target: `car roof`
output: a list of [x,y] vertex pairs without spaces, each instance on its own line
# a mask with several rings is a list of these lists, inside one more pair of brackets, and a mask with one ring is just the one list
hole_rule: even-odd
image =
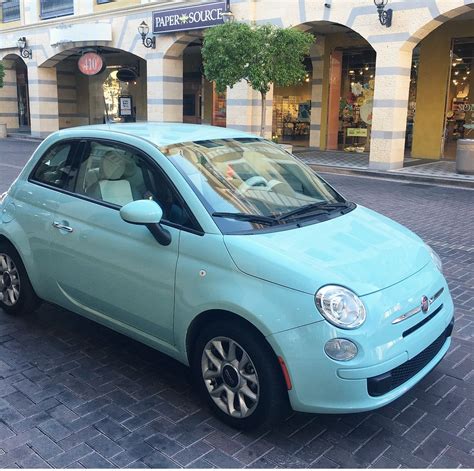
[[[143,122],[145,123],[115,123],[99,125],[82,126],[68,129],[73,130],[75,136],[82,130],[98,130],[130,135],[148,140],[159,147],[184,142],[234,138],[256,138],[257,136],[229,128],[213,126],[193,124]],[[67,130],[61,130],[62,137],[67,137]]]

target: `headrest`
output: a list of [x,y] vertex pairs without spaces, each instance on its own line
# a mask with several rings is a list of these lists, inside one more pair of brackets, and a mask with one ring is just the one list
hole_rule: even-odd
[[126,162],[124,158],[119,154],[113,151],[106,152],[101,161],[100,172],[100,179],[111,180],[120,180],[123,176],[126,166]]

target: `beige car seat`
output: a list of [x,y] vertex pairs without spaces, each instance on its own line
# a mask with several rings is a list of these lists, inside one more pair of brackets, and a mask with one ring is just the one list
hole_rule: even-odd
[[104,201],[118,205],[123,206],[130,202],[134,201],[130,182],[123,177],[127,169],[127,160],[121,155],[113,151],[108,151],[103,157],[100,164],[99,179],[94,189],[98,198]]

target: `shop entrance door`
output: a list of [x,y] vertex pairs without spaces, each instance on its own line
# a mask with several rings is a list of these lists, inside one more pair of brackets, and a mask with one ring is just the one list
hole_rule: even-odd
[[452,59],[451,64],[449,81],[447,89],[447,99],[445,121],[444,136],[442,153],[445,160],[455,160],[457,147],[457,141],[460,139],[474,139],[474,72],[473,68],[474,62],[474,38],[453,39],[451,54]]
[[18,61],[16,65],[17,96],[18,104],[19,127],[20,131],[28,132],[30,128],[30,120],[29,99],[28,88],[27,67],[21,62],[23,61]]

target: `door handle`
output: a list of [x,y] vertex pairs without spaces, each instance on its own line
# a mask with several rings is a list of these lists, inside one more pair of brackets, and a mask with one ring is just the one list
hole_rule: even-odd
[[66,232],[71,233],[73,232],[73,229],[70,227],[60,223],[60,222],[55,221],[52,223],[53,227],[54,227],[60,230],[62,230]]

